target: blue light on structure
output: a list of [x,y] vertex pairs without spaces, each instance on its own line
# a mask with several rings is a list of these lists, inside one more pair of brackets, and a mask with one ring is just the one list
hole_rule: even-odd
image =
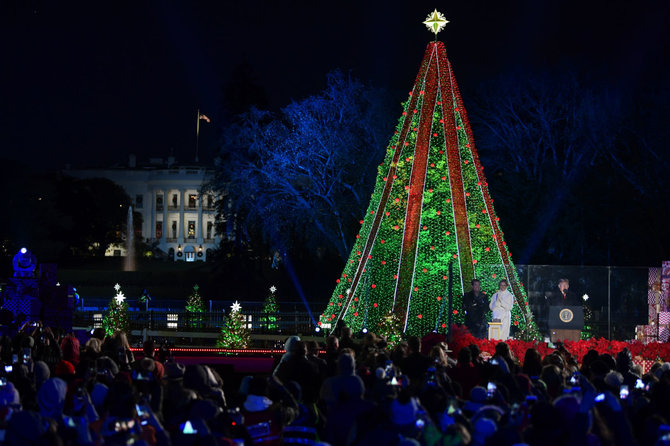
[[315,327],[315,332],[317,332],[317,333],[321,331],[321,328],[318,326]]

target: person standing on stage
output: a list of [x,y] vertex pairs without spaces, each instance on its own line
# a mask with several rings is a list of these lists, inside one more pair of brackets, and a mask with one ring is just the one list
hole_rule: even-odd
[[508,282],[502,279],[499,283],[499,290],[491,296],[491,300],[489,306],[490,310],[492,310],[492,318],[500,320],[502,324],[501,331],[501,338],[503,342],[509,338],[511,316],[511,312],[514,302],[514,297],[508,290]]
[[464,323],[474,337],[478,338],[487,338],[486,315],[488,301],[488,297],[481,289],[481,282],[477,279],[473,279],[471,283],[473,289],[464,295],[462,300],[463,310],[465,316]]
[[572,293],[569,293],[569,280],[565,278],[561,278],[558,283],[557,288],[553,295],[551,297],[549,301],[549,306],[563,306],[561,307],[579,305],[579,302],[577,302]]

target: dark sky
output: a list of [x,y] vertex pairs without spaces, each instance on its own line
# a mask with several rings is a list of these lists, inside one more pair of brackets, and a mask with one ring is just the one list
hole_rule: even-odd
[[351,70],[355,76],[389,90],[400,103],[411,87],[426,45],[433,38],[421,22],[436,6],[451,22],[438,38],[445,41],[460,86],[465,91],[503,71],[542,68],[563,69],[567,64],[589,72],[593,79],[634,90],[667,73],[670,38],[670,1],[512,1],[472,0],[456,2],[426,1],[210,1],[66,2],[30,0],[0,1],[0,157],[32,162],[41,167],[62,167],[66,162],[79,166],[123,162],[131,152],[141,157],[167,156],[172,148],[178,160],[193,159],[195,141],[195,115],[198,107],[214,121],[201,132],[201,159],[208,160],[214,152],[219,127],[225,124],[221,111],[221,86],[244,60],[250,64],[258,83],[266,89],[271,107],[277,109],[293,100],[318,92],[325,84],[325,73],[336,68]]

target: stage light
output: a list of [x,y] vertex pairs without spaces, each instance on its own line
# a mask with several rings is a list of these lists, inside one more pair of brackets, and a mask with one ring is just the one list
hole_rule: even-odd
[[27,253],[27,248],[23,247],[20,249],[20,253],[23,254]]

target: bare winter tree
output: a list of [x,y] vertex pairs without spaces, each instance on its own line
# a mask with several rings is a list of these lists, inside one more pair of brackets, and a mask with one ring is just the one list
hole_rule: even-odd
[[322,93],[288,105],[278,115],[254,108],[240,116],[239,121],[227,130],[213,187],[220,190],[226,189],[232,200],[231,211],[244,217],[244,225],[258,229],[270,243],[286,246],[299,240],[310,247],[331,249],[346,259],[354,239],[355,223],[360,219],[372,190],[376,164],[382,157],[390,122],[386,117],[385,96],[340,72],[329,73],[327,87]]

